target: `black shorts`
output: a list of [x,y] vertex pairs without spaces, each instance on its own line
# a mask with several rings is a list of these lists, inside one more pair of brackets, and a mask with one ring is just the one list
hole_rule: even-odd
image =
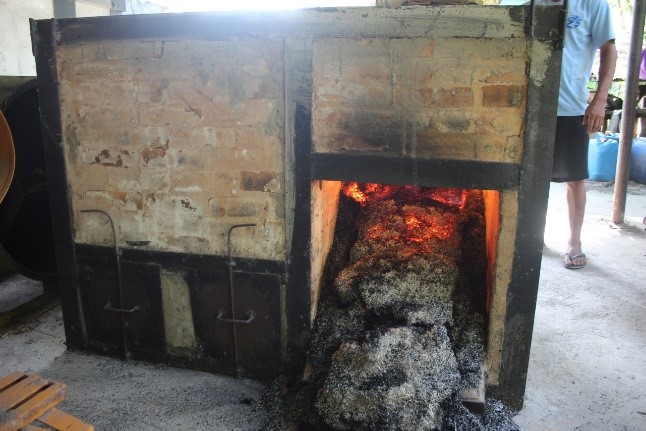
[[552,171],[552,182],[564,182],[584,180],[589,177],[588,168],[588,149],[589,137],[586,126],[582,124],[583,116],[559,116],[557,119],[555,141]]

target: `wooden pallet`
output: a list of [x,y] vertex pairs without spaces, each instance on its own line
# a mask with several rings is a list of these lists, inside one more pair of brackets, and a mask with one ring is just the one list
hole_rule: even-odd
[[66,393],[66,388],[64,384],[47,380],[34,374],[16,372],[0,378],[0,431],[15,431],[21,429],[34,431],[50,429],[72,431],[93,431],[94,427],[56,408],[57,404],[64,400]]

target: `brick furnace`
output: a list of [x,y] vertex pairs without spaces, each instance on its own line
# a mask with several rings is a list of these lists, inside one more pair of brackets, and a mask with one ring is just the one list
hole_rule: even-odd
[[484,364],[486,389],[516,407],[522,406],[538,284],[548,192],[560,62],[563,9],[556,7],[443,6],[432,7],[320,9],[278,12],[220,13],[110,17],[32,21],[44,140],[67,343],[69,347],[254,377],[300,372],[315,315],[326,259],[332,243],[342,182],[457,188],[482,191],[486,224],[487,341]]

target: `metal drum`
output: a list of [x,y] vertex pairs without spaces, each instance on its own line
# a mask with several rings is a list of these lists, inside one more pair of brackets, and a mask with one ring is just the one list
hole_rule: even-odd
[[[37,83],[34,79],[21,85],[10,95],[0,103],[0,110],[4,115],[12,137],[15,156],[15,170],[6,194],[0,204],[0,258],[8,263],[18,272],[30,278],[45,281],[53,281],[56,276],[56,266],[49,197],[41,131]],[[0,185],[5,179],[2,174]]]
[[2,112],[0,112],[0,203],[3,201],[4,197],[9,189],[13,177],[15,166],[15,152],[11,132]]

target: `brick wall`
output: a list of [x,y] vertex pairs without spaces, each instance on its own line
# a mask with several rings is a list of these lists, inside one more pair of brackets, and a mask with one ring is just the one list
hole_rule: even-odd
[[313,137],[315,151],[323,153],[364,152],[374,154],[428,158],[440,158],[519,163],[521,159],[524,131],[528,58],[526,41],[520,38],[480,39],[458,38],[410,38],[406,39],[323,39],[315,41],[313,55],[314,80]]
[[[228,41],[179,40],[121,41],[58,46],[58,55],[62,122],[76,242],[111,245],[111,234],[106,218],[96,213],[80,213],[84,209],[103,209],[114,218],[120,246],[127,241],[149,241],[152,249],[225,255],[226,234],[231,224],[258,223],[252,234],[234,236],[236,256],[277,260],[285,259],[285,99],[283,40],[266,38]],[[383,38],[357,39],[321,38],[313,43],[313,151],[322,153],[353,152],[426,158],[441,158],[520,163],[523,142],[528,54],[524,39],[418,38]]]
[[[206,354],[204,365],[232,371],[232,364],[211,362],[221,351],[221,333],[213,336],[214,312],[228,300],[226,274],[220,259],[193,259],[192,254],[227,255],[227,229],[238,223],[258,223],[258,227],[234,230],[234,256],[274,260],[281,263],[245,262],[249,272],[237,271],[239,310],[247,310],[248,299],[259,299],[256,323],[263,322],[249,346],[267,352],[259,362],[274,372],[282,360],[293,371],[302,363],[314,308],[334,222],[333,206],[328,204],[340,181],[363,175],[361,180],[430,185],[453,185],[491,189],[500,203],[488,203],[487,218],[498,219],[495,208],[500,207],[498,244],[491,228],[488,247],[498,253],[493,272],[486,380],[496,397],[519,409],[522,405],[540,264],[551,155],[558,89],[552,85],[560,75],[561,9],[473,6],[327,9],[305,11],[134,16],[32,22],[42,116],[56,240],[68,345],[79,348],[114,341],[92,326],[105,304],[88,302],[91,292],[117,299],[121,280],[109,258],[113,238],[106,216],[86,209],[104,210],[114,218],[119,246],[130,246],[127,241],[150,241],[148,253],[124,252],[124,290],[146,305],[128,319],[151,324],[161,340],[149,344],[164,354]],[[75,248],[74,242],[108,246]],[[156,251],[183,251],[177,256]]]
[[110,245],[112,241],[106,217],[95,213],[80,213],[84,209],[101,209],[109,213],[115,222],[118,242],[122,247],[126,241],[150,241],[151,249],[222,255],[227,253],[226,233],[232,224],[257,223],[252,235],[234,235],[234,251],[237,256],[284,261],[285,214],[284,203],[284,119],[283,40],[259,39],[228,41],[169,40],[107,42],[58,46],[57,57],[59,74],[63,138],[73,215],[75,242]]

